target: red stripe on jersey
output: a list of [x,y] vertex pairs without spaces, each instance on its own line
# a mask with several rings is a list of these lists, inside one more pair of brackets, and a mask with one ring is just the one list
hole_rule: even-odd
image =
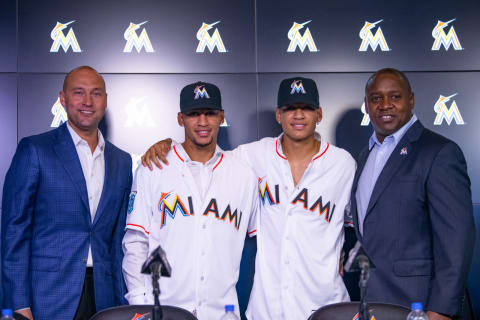
[[281,155],[278,151],[278,138],[276,141],[276,151],[278,155],[279,156],[284,159],[287,160],[287,158]]
[[325,150],[318,156],[311,160],[313,161],[321,157],[325,154],[329,147],[329,143],[327,143],[327,146]]
[[173,148],[173,149],[175,153],[182,162],[184,162],[184,159],[181,157],[180,156],[177,151],[174,145]]
[[150,234],[143,226],[135,224],[127,224],[127,226],[131,226],[136,227],[143,229],[146,234],[148,235]]
[[257,232],[256,228],[255,230],[253,230],[249,232],[248,231],[248,235],[250,235]]
[[216,167],[220,164],[222,160],[224,155],[223,156],[223,152],[221,156],[221,157],[218,163],[213,167],[212,172],[216,169]]

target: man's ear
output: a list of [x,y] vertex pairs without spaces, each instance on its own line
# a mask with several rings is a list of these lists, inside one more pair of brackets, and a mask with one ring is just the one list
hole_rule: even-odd
[[323,115],[322,108],[320,107],[316,110],[317,114],[317,124],[320,123],[323,117]]
[[275,112],[276,120],[280,125],[281,123],[281,112],[280,108],[277,108]]
[[63,90],[59,92],[59,96],[60,100],[61,103],[64,108],[66,107],[65,96],[65,94]]
[[178,124],[182,127],[184,126],[183,116],[181,112],[178,112],[177,117]]

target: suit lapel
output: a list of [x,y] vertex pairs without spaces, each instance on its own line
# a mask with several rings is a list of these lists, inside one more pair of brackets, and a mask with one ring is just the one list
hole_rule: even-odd
[[[366,216],[368,215],[376,203],[382,193],[392,180],[392,179],[395,174],[408,159],[414,150],[412,145],[420,136],[424,128],[418,119],[407,131],[403,137],[399,142],[393,151],[379,176],[372,192],[366,214]],[[408,154],[401,154],[404,147]]]
[[65,169],[68,173],[73,183],[79,194],[83,204],[89,214],[90,212],[88,201],[88,196],[85,179],[79,158],[66,124],[64,123],[57,131],[57,143],[55,143],[53,147],[57,155],[61,161]]
[[106,205],[111,195],[110,189],[117,187],[115,180],[114,182],[115,177],[112,172],[116,172],[117,161],[116,163],[111,146],[106,140],[105,145],[104,156],[105,166],[104,164],[105,170],[104,181],[101,195],[93,223],[95,225],[105,210]]
[[352,189],[351,204],[352,215],[354,223],[354,227],[356,232],[357,238],[361,240],[362,238],[358,228],[359,225],[358,220],[358,213],[356,201],[356,193],[358,186],[358,182],[361,174],[368,158],[369,152],[368,145],[360,154],[358,161],[358,167],[355,174],[353,185]]

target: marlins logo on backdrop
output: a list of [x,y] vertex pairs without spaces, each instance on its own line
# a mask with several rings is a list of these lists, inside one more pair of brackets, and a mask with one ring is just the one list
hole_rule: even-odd
[[216,47],[219,53],[223,53],[227,52],[219,32],[217,27],[211,36],[208,31],[213,28],[214,24],[215,25],[221,22],[218,21],[211,24],[203,23],[197,32],[196,36],[199,41],[196,51],[198,53],[203,53],[207,46],[211,54]]
[[301,80],[294,80],[291,85],[292,90],[291,90],[290,94],[300,93],[305,94],[306,94],[306,92],[304,88],[303,84]]
[[441,125],[444,119],[449,126],[454,119],[457,125],[464,125],[465,123],[462,117],[455,100],[453,100],[448,108],[447,103],[458,94],[456,93],[449,96],[440,95],[434,106],[434,110],[437,114],[434,121],[434,125]]
[[361,126],[368,126],[370,123],[370,119],[368,113],[366,112],[365,103],[363,103],[361,107],[361,112],[363,113],[363,117],[361,122]]
[[384,35],[380,26],[378,26],[375,36],[372,32],[372,29],[376,27],[376,25],[383,21],[383,19],[373,23],[366,21],[359,34],[359,36],[362,40],[361,47],[360,45],[359,51],[367,51],[369,46],[374,52],[379,45],[382,51],[391,51],[385,39]]
[[298,23],[294,22],[287,35],[289,40],[291,40],[287,50],[287,52],[295,52],[297,47],[303,52],[307,46],[310,52],[317,52],[318,50],[313,39],[310,31],[308,27],[307,27],[304,32],[302,36],[299,30],[302,30],[306,24],[310,23],[312,21],[310,20],[303,23]]
[[51,113],[52,113],[54,117],[52,121],[50,126],[56,128],[54,127],[58,127],[62,124],[68,119],[67,114],[65,110],[60,101],[60,97],[59,99],[58,97],[56,101],[51,108]]
[[76,21],[71,21],[65,24],[58,22],[51,32],[51,38],[53,41],[51,48],[50,47],[50,52],[57,52],[61,46],[66,53],[70,46],[73,52],[81,52],[81,49],[77,40],[74,32],[71,26],[66,36],[64,35],[63,30],[67,28],[67,26],[71,24]]
[[134,97],[129,100],[125,107],[125,111],[126,117],[124,127],[156,127],[157,125],[151,113],[150,107],[146,102],[147,98],[146,96],[138,98]]
[[463,50],[454,28],[452,25],[447,33],[445,33],[445,28],[452,22],[457,19],[453,19],[445,22],[438,20],[437,24],[434,28],[432,32],[432,37],[435,39],[431,50],[436,51],[440,50],[442,44],[447,52],[449,48],[452,44],[454,50]]
[[132,52],[133,46],[139,54],[141,50],[144,47],[146,52],[150,53],[155,52],[149,38],[147,32],[145,28],[143,28],[139,37],[136,32],[140,27],[149,21],[144,21],[144,22],[137,24],[130,22],[129,27],[125,30],[124,35],[124,39],[127,40],[123,52]]

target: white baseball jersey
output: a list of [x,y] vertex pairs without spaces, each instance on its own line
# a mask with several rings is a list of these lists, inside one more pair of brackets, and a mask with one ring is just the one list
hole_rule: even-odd
[[259,178],[260,199],[262,204],[261,214],[257,216],[257,251],[254,283],[246,315],[249,320],[280,319],[307,319],[313,311],[325,305],[350,300],[339,271],[339,261],[344,239],[343,229],[344,219],[344,209],[349,201],[356,163],[347,151],[321,141],[320,151],[312,159],[300,181],[295,187],[288,161],[281,149],[281,136],[276,138],[268,138],[238,147],[233,154],[246,160],[252,167]]
[[[133,185],[127,220],[127,234],[124,239],[125,258],[123,264],[125,278],[129,292],[126,296],[130,304],[140,304],[153,303],[151,278],[140,274],[141,263],[147,258],[147,254],[160,245],[165,251],[172,268],[172,277],[160,279],[160,304],[178,306],[196,314],[199,319],[219,319],[224,313],[224,306],[232,303],[238,316],[238,301],[235,287],[238,277],[242,251],[246,234],[255,235],[256,213],[259,209],[258,180],[251,169],[241,160],[233,157],[232,152],[223,152],[218,146],[213,158],[203,166],[211,170],[206,181],[196,182],[188,165],[192,163],[181,144],[174,144],[173,151],[168,154],[169,165],[160,170],[156,167],[152,172],[147,168],[139,167]],[[148,242],[148,246],[129,247],[127,237],[132,230],[137,230],[137,241]],[[206,187],[202,196],[201,185]]]

